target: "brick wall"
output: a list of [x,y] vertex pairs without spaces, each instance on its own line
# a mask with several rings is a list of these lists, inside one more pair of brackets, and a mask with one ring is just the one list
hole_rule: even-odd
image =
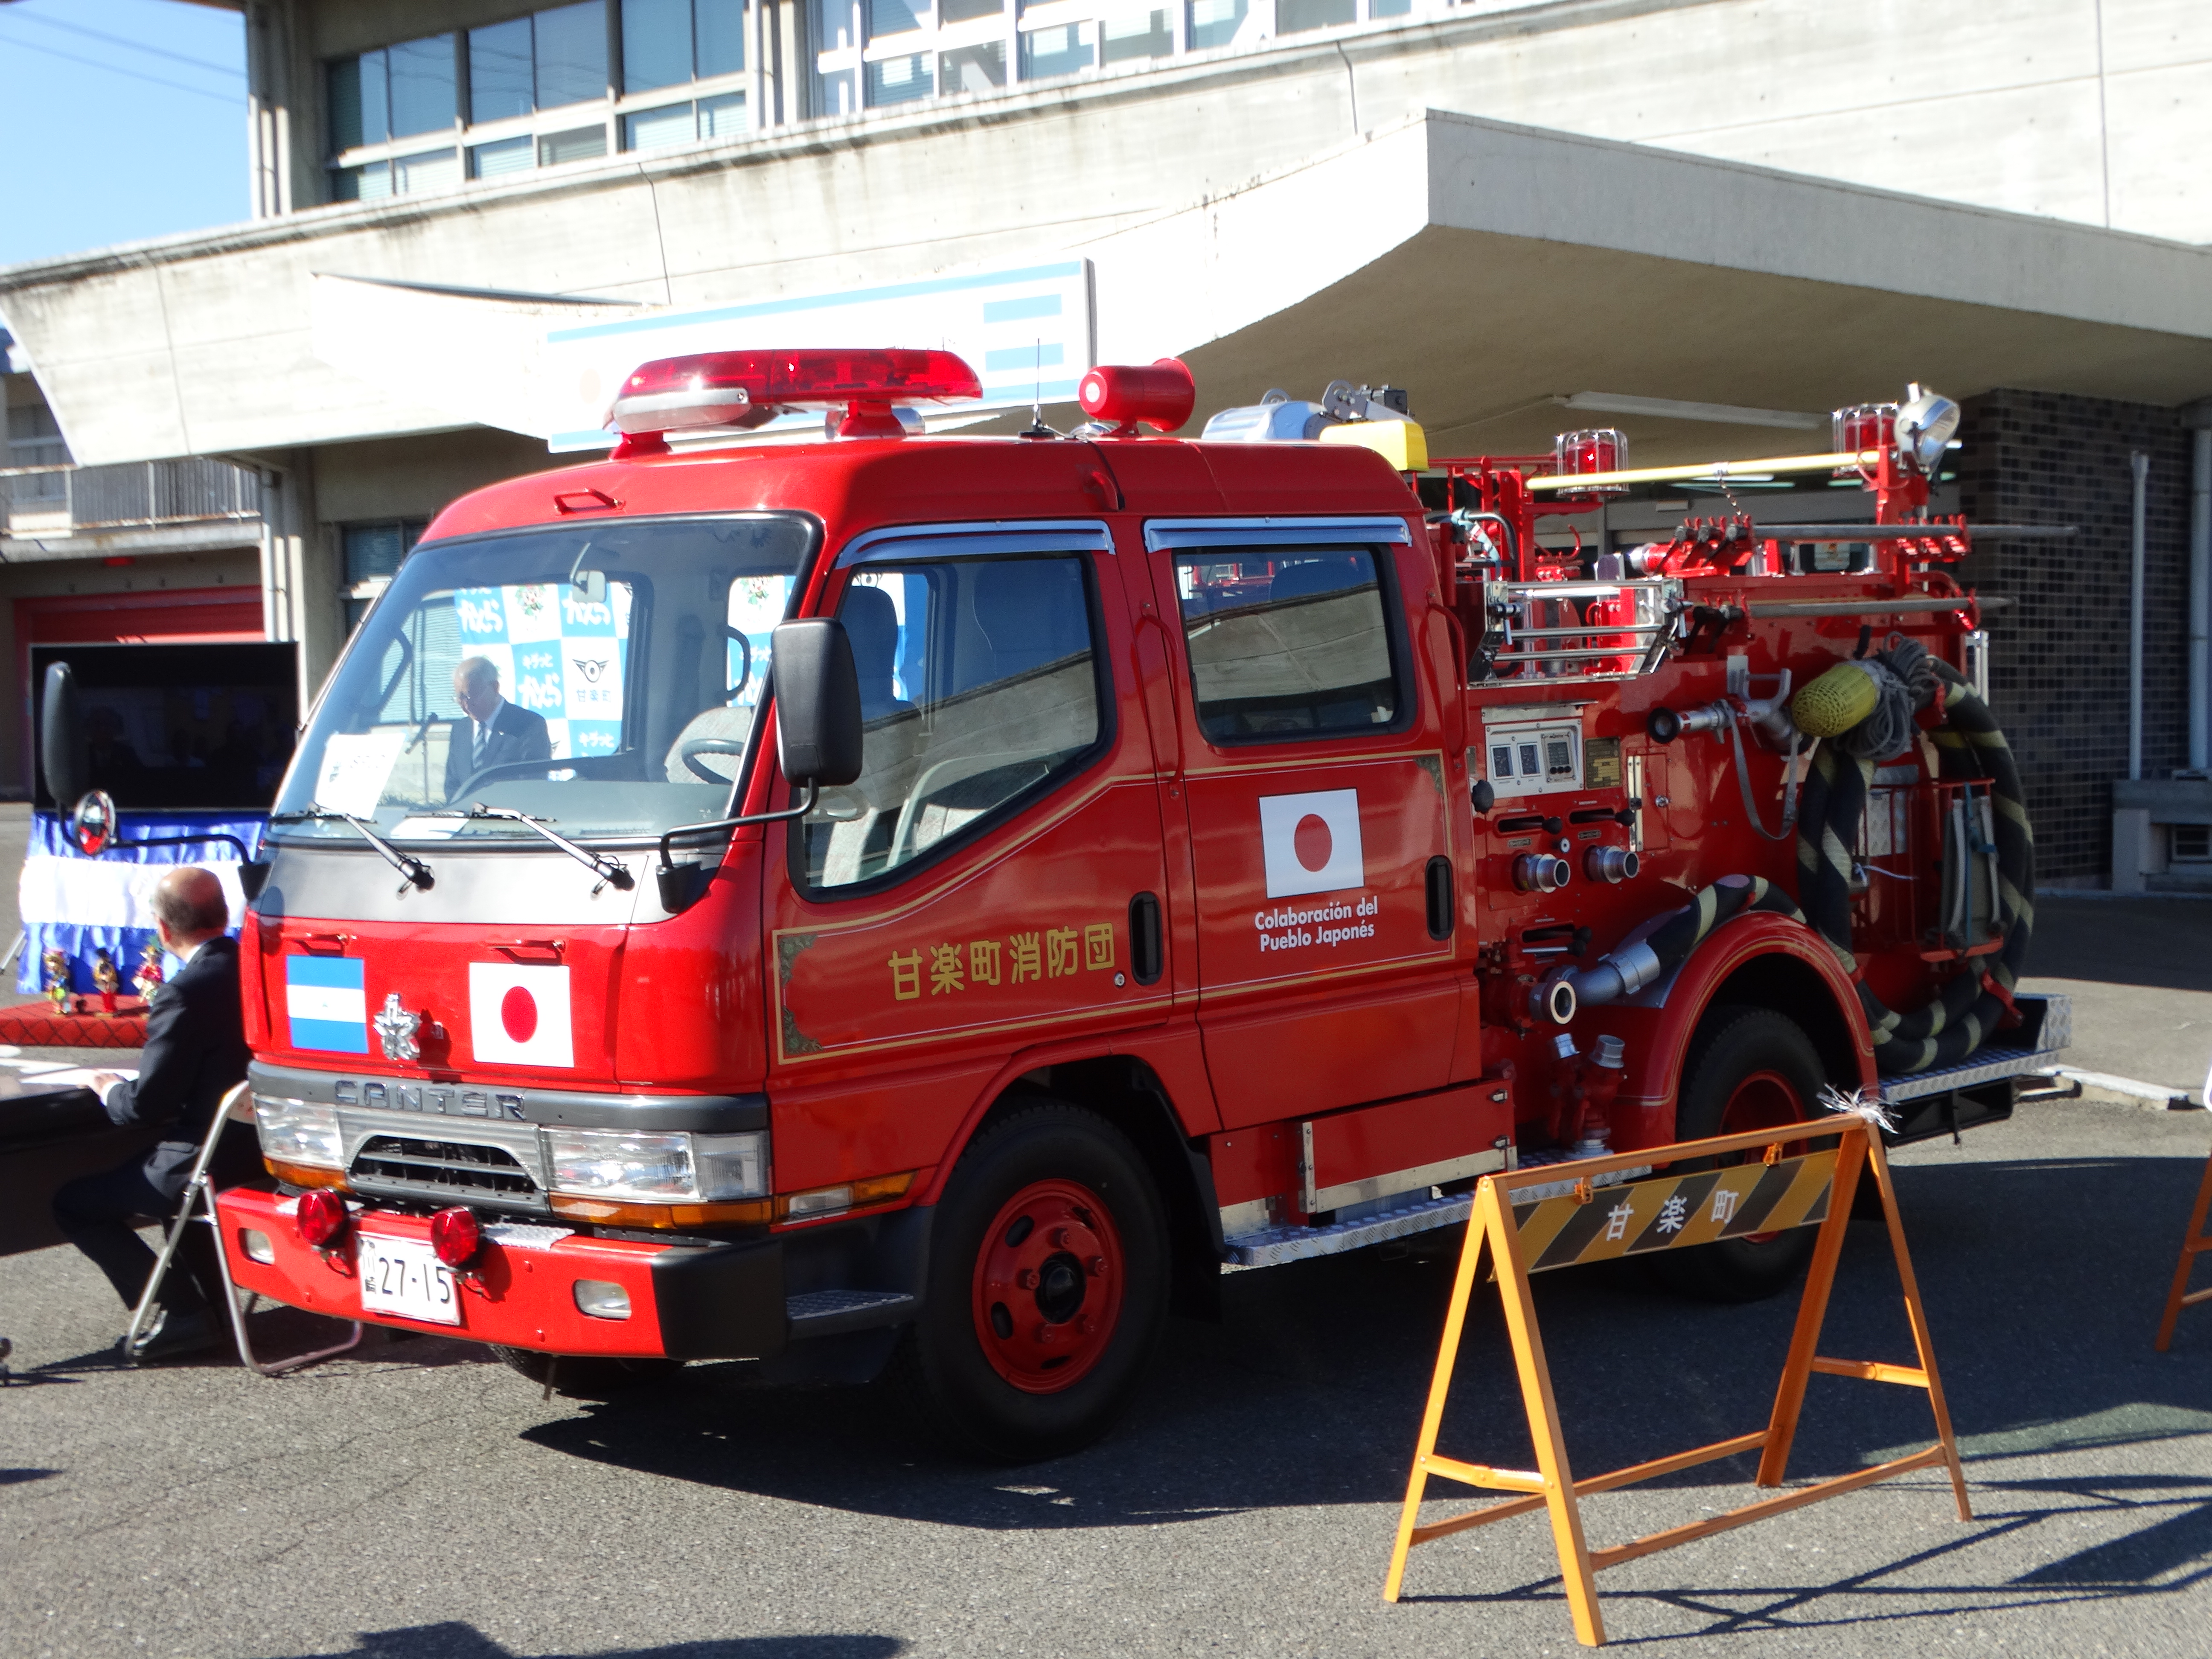
[[2055,884],[2100,884],[2110,868],[2111,782],[2127,770],[2131,451],[2150,455],[2147,504],[2143,764],[2146,777],[2162,777],[2187,764],[2187,628],[2190,438],[2172,409],[2001,388],[1966,401],[1958,461],[1961,506],[1970,523],[2079,524],[2082,534],[2065,541],[1984,542],[1956,573],[1963,582],[2021,602],[1987,618],[1992,636],[1991,699],[2021,767],[2036,830],[2039,879]]

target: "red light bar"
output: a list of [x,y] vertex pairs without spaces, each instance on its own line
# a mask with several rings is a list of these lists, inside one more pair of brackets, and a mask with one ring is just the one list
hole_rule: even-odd
[[1089,370],[1079,385],[1078,399],[1085,412],[1096,421],[1115,426],[1118,435],[1133,435],[1139,422],[1164,433],[1179,429],[1189,418],[1195,402],[1194,380],[1182,361],[1166,357],[1148,367],[1103,366]]
[[902,430],[891,411],[893,404],[942,403],[981,398],[976,373],[957,355],[938,349],[809,349],[708,353],[645,363],[626,379],[609,412],[611,423],[627,435],[723,426],[757,427],[786,409],[848,405],[840,435],[898,435]]

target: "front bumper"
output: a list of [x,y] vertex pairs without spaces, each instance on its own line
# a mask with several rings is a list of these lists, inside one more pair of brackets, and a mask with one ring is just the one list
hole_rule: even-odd
[[[356,1243],[362,1231],[428,1243],[428,1218],[349,1203],[351,1222],[335,1249],[318,1252],[298,1237],[295,1197],[249,1186],[221,1192],[216,1201],[226,1255],[238,1286],[279,1303],[340,1318],[562,1355],[619,1358],[773,1358],[798,1340],[899,1324],[914,1316],[927,1212],[908,1211],[841,1227],[702,1246],[596,1237],[556,1226],[486,1218],[483,1245],[462,1284],[458,1326],[416,1320],[379,1310],[363,1314],[356,1273]],[[627,1319],[593,1317],[578,1309],[575,1285],[582,1279],[621,1284],[630,1299]],[[270,1263],[249,1258],[243,1235],[250,1230],[267,1240]]]

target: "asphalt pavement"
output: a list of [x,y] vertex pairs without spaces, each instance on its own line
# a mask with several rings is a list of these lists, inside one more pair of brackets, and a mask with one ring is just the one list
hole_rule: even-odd
[[[389,1659],[623,1655],[636,1659],[830,1659],[910,1654],[1539,1655],[1575,1648],[1542,1519],[1533,1516],[1417,1550],[1401,1605],[1378,1596],[1449,1276],[1443,1256],[1382,1250],[1228,1277],[1223,1323],[1177,1322],[1133,1419],[1084,1455],[1015,1470],[951,1462],[914,1437],[886,1388],[765,1390],[738,1364],[702,1365],[609,1406],[551,1398],[465,1343],[374,1336],[358,1355],[273,1382],[218,1360],[125,1372],[107,1358],[120,1310],[89,1266],[60,1249],[0,1261],[0,1319],[26,1382],[0,1393],[0,1651],[22,1656],[362,1654]],[[2171,1655],[2203,1651],[2212,1590],[2212,1307],[2191,1311],[2170,1355],[2152,1352],[2151,1335],[2212,1119],[2067,1102],[2025,1106],[2014,1122],[1899,1154],[1899,1187],[1978,1511],[1960,1525],[1941,1478],[1923,1473],[1607,1571],[1599,1581],[1613,1640],[1665,1654]],[[1762,1427],[1790,1323],[1787,1301],[1726,1309],[1671,1300],[1632,1267],[1571,1269],[1537,1279],[1542,1326],[1576,1468],[1591,1472]],[[1815,1376],[1791,1477],[1845,1472],[1927,1442],[1929,1417],[1918,1393],[1880,1383]],[[1441,1449],[1458,1457],[1525,1468],[1529,1455],[1494,1305],[1478,1300]],[[1911,1352],[1881,1228],[1854,1224],[1823,1352],[1904,1361]],[[1614,1542],[1753,1497],[1741,1459],[1589,1502],[1593,1538]],[[257,1316],[257,1340],[278,1351],[329,1328],[278,1311]]]
[[2190,1092],[2199,1101],[2212,1055],[2212,899],[2172,895],[2136,898],[2047,892],[2039,896],[2023,990],[2068,992],[2075,1001],[2075,1040],[2066,1062],[2071,1066]]
[[[951,1461],[916,1435],[892,1389],[765,1389],[739,1364],[698,1365],[610,1405],[550,1397],[465,1342],[373,1334],[356,1354],[274,1381],[216,1358],[131,1372],[110,1357],[124,1314],[97,1272],[67,1248],[0,1259],[0,1334],[14,1339],[15,1385],[0,1389],[0,1655],[372,1656],[382,1659],[872,1659],[942,1654],[1529,1655],[1577,1651],[1542,1517],[1526,1516],[1416,1550],[1401,1605],[1379,1595],[1450,1275],[1448,1240],[1227,1276],[1222,1322],[1176,1322],[1131,1419],[1087,1453],[1017,1470]],[[2013,1122],[1898,1153],[1899,1188],[1977,1510],[1960,1524],[1941,1476],[1924,1472],[1607,1571],[1598,1580],[1613,1642],[1662,1655],[2171,1656],[2212,1650],[2212,1306],[2186,1313],[2171,1354],[2150,1343],[2191,1197],[2212,1146],[2212,1116],[2064,1101],[2024,1105]],[[1793,1304],[1718,1307],[1676,1301],[1620,1265],[1542,1275],[1537,1301],[1574,1468],[1583,1474],[1763,1427]],[[2060,898],[2042,906],[2033,966],[2077,995],[2075,1063],[2189,1087],[2201,1079],[2212,1018],[2212,904]],[[1790,1473],[1793,1481],[1859,1468],[1927,1442],[1923,1397],[1883,1383],[1816,1376]],[[1478,1297],[1440,1449],[1466,1460],[1527,1468],[1531,1456],[1494,1303]],[[1911,1352],[1881,1227],[1854,1224],[1822,1352],[1906,1362]],[[1592,1540],[1613,1543],[1756,1497],[1742,1458],[1589,1501]],[[330,1330],[301,1314],[257,1314],[255,1341],[281,1353]]]

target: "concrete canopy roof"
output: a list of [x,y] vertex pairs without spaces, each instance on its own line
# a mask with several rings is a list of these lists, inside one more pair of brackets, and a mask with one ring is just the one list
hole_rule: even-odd
[[1147,341],[1180,336],[1200,385],[1200,414],[1275,386],[1312,398],[1334,377],[1407,386],[1435,454],[1543,451],[1563,427],[1623,425],[1637,441],[1638,459],[1662,463],[1725,451],[1753,457],[1826,448],[1826,422],[1808,437],[1770,427],[1569,410],[1557,399],[1583,392],[1817,414],[1845,404],[1899,398],[1910,380],[1965,398],[2001,385],[2174,406],[2212,389],[2212,250],[1882,192],[1704,158],[1434,112],[1238,194],[1096,242],[1102,360],[1142,359]]
[[[1012,100],[990,121],[953,112],[753,143],[743,157],[618,163],[564,179],[295,216],[221,233],[0,271],[0,309],[21,337],[78,459],[88,464],[197,453],[243,453],[464,426],[474,419],[419,386],[404,394],[341,373],[313,354],[310,291],[318,273],[510,294],[442,301],[512,314],[522,293],[562,303],[693,304],[927,276],[986,261],[1080,253],[1095,262],[1100,360],[1185,356],[1200,376],[1199,417],[1277,386],[1309,398],[1333,378],[1407,386],[1437,453],[1536,450],[1565,426],[1625,425],[1642,461],[1823,448],[1826,422],[1801,433],[1560,409],[1559,396],[1583,392],[1805,412],[1899,395],[1910,379],[1961,398],[2000,385],[2174,405],[2212,392],[2212,251],[2066,222],[1950,204],[1674,152],[1429,111],[1351,142],[1319,144],[1255,101],[1248,128],[1190,95],[1192,75],[1165,75],[1107,95]],[[985,191],[945,181],[1012,174],[1019,186]],[[1215,82],[1260,76],[1250,64],[1206,70]],[[1112,185],[1086,206],[1085,166]],[[592,237],[574,235],[580,200],[589,198]],[[1170,114],[1185,125],[1171,143],[1155,130]]]

